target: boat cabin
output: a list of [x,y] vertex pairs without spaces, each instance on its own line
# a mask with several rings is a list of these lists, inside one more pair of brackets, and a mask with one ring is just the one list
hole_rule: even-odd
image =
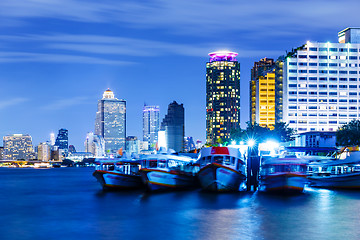
[[158,169],[166,171],[171,171],[192,172],[196,171],[195,169],[197,166],[192,159],[177,156],[173,156],[169,157],[169,156],[160,155],[156,156],[156,155],[147,159],[143,159],[142,166],[143,168],[152,169]]

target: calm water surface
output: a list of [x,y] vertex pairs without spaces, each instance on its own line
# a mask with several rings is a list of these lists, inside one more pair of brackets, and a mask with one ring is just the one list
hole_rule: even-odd
[[305,194],[294,196],[280,196],[257,193],[210,194],[199,190],[150,194],[142,191],[120,192],[103,192],[100,186],[92,176],[93,168],[28,169],[14,169],[0,168],[0,239],[102,239],[259,239],[360,239],[360,191],[336,191],[312,189],[306,189]]

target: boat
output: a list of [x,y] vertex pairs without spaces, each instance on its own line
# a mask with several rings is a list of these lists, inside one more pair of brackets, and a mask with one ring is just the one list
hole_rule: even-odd
[[100,183],[104,190],[129,189],[136,189],[144,187],[139,171],[141,168],[141,160],[121,159],[102,159],[95,161],[95,170],[93,175],[98,181]]
[[167,153],[158,153],[154,154],[145,156],[142,160],[142,167],[140,171],[143,181],[147,187],[149,191],[167,190],[184,189],[189,188],[193,188],[197,186],[197,181],[196,174],[199,168],[195,163],[195,159],[189,157],[183,156]]
[[355,189],[360,189],[360,152],[355,152],[345,153],[346,158],[339,156],[337,158],[324,160],[320,161],[315,161],[309,164],[309,178],[310,182],[309,186],[313,187],[324,188],[332,188]]
[[259,178],[260,191],[272,192],[293,193],[302,193],[307,182],[307,170],[308,160],[299,157],[295,155],[281,155],[279,156],[264,158],[261,160]]
[[219,192],[246,190],[246,162],[245,158],[238,148],[228,147],[210,147],[201,149],[198,161],[200,168],[198,175],[199,180],[202,188],[205,190]]

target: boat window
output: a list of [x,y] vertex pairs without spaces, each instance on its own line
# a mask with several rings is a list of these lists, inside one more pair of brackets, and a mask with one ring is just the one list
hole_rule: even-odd
[[235,158],[233,157],[231,157],[231,164],[234,165],[235,163]]
[[230,156],[224,156],[224,164],[229,165],[231,164]]
[[151,168],[157,168],[157,160],[149,160],[148,163],[148,167]]
[[213,158],[213,162],[215,163],[222,164],[223,162],[223,157],[221,156],[216,156]]
[[161,168],[166,168],[166,160],[159,160],[158,162],[158,166],[156,167]]

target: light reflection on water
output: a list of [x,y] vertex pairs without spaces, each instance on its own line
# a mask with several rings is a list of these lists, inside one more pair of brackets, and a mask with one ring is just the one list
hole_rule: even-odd
[[91,175],[93,168],[67,168],[43,170],[25,169],[0,169],[0,204],[0,239],[141,239],[345,239],[359,239],[360,233],[359,227],[360,191],[337,191],[308,188],[304,194],[292,196],[282,196],[260,193],[237,193],[219,194],[209,193],[198,190],[150,194],[142,191],[103,192],[95,179]]

